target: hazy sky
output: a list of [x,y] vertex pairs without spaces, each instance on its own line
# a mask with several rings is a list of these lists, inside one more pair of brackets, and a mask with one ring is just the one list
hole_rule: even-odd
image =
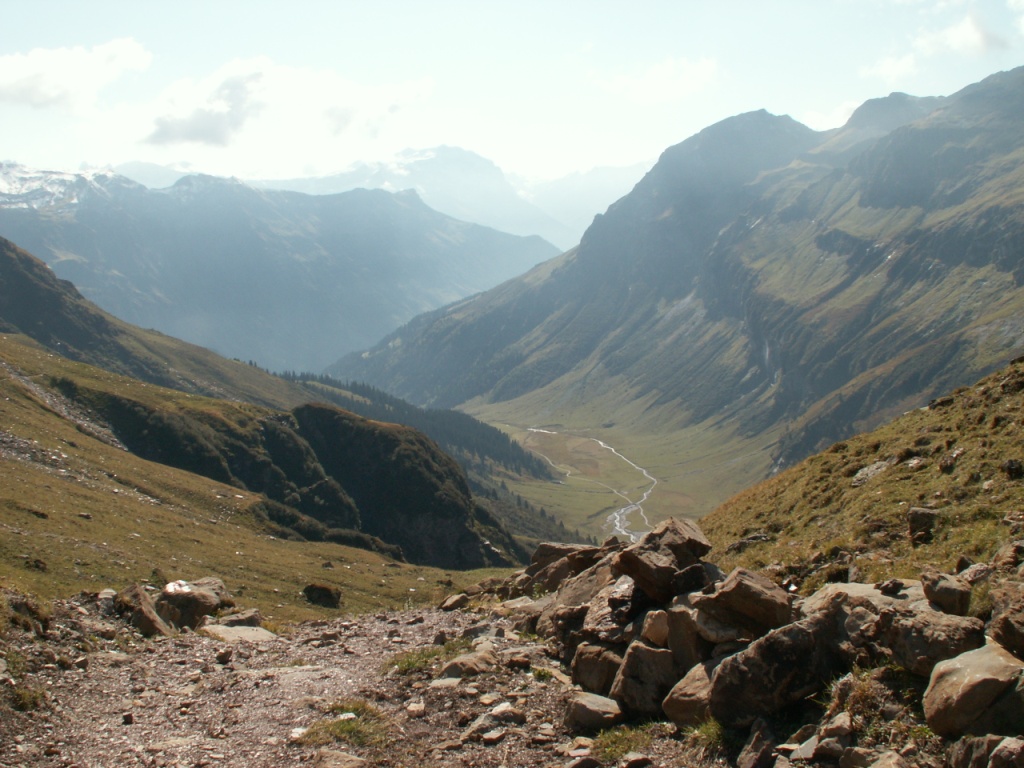
[[0,43],[0,157],[35,167],[70,170],[138,159],[245,178],[279,178],[336,172],[359,160],[384,160],[399,150],[449,144],[478,152],[511,173],[548,178],[598,166],[653,161],[666,148],[730,114],[764,108],[821,129],[840,125],[859,102],[898,90],[921,96],[949,94],[994,72],[1024,64],[1024,0],[406,0],[238,0],[4,1]]

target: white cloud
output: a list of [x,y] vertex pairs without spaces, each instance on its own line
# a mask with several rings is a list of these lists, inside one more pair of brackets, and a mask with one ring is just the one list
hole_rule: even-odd
[[216,87],[204,104],[197,106],[189,113],[182,116],[164,115],[156,119],[156,128],[146,141],[155,144],[171,144],[192,142],[217,146],[226,146],[233,135],[243,128],[247,120],[258,115],[263,105],[252,98],[252,93],[263,76],[257,72],[251,74],[228,77]]
[[897,83],[916,73],[918,69],[918,59],[912,52],[899,57],[891,56],[883,58],[873,65],[861,68],[859,73],[863,76],[880,78],[887,83]]
[[121,38],[87,49],[83,47],[48,49],[34,49],[29,52],[0,56],[0,100],[28,105],[35,108],[58,107],[76,110],[92,106],[100,90],[127,72],[146,70],[153,57],[142,45],[130,38]]
[[978,14],[970,13],[961,20],[942,29],[932,32],[923,32],[914,40],[913,47],[923,55],[930,56],[948,52],[974,54],[982,54],[1008,47],[1007,39],[987,28]]
[[[961,56],[979,56],[1008,48],[1010,44],[1006,38],[992,30],[976,12],[970,11],[957,21],[941,28],[919,31],[910,42],[910,51],[901,55],[884,57],[871,66],[861,67],[860,75],[878,78],[890,84],[899,83],[920,72],[925,68],[927,60],[946,55]],[[1024,0],[1008,0],[1011,7],[1017,5],[1024,9]]]
[[238,175],[263,176],[294,173],[287,168],[327,165],[335,170],[346,165],[352,152],[373,153],[374,145],[386,140],[392,127],[406,119],[405,112],[427,100],[434,87],[429,78],[371,86],[354,82],[334,70],[284,66],[266,57],[234,60],[200,79],[178,79],[147,106],[146,145],[155,150],[163,146],[169,153],[177,145],[189,145],[191,153],[214,172],[230,165]]
[[706,57],[693,61],[683,58],[669,58],[650,67],[644,72],[638,75],[619,75],[599,84],[609,93],[626,97],[638,103],[648,105],[677,101],[682,98],[705,89],[715,81],[718,73],[718,66],[716,60]]
[[1016,26],[1019,34],[1024,34],[1024,0],[1007,0],[1007,6],[1012,13],[1019,14],[1016,19]]

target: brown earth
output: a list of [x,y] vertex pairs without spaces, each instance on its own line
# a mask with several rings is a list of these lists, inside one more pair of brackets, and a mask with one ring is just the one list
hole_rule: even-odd
[[[566,674],[539,643],[517,636],[509,620],[488,612],[422,610],[315,621],[278,629],[282,632],[261,642],[225,642],[200,631],[146,639],[114,615],[105,615],[94,595],[84,595],[14,617],[0,641],[0,766],[280,766],[284,765],[479,766],[558,766],[583,763],[602,746],[568,732],[562,722],[572,687]],[[644,759],[632,756],[633,765],[678,765],[685,755],[696,757],[693,746],[663,725],[644,731]],[[494,665],[477,674],[439,679],[445,657],[474,650],[493,652]],[[319,724],[346,720],[353,726],[338,740],[316,737]],[[626,764],[607,751],[605,765]],[[361,757],[366,763],[345,762],[344,754]]]

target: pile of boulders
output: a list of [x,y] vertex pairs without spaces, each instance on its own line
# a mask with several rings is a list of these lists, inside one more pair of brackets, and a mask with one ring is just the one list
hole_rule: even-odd
[[[581,690],[569,710],[566,723],[580,730],[602,728],[628,719],[667,719],[684,729],[714,718],[723,727],[749,734],[745,766],[781,766],[800,761],[834,761],[849,765],[897,764],[916,752],[911,735],[898,756],[870,739],[858,739],[858,723],[844,707],[843,688],[883,684],[898,673],[920,682],[927,728],[918,728],[913,737],[963,741],[949,754],[961,756],[957,766],[987,765],[990,755],[1016,755],[1007,765],[1024,765],[1024,704],[1024,586],[1019,578],[1024,542],[1009,543],[989,564],[973,565],[957,575],[928,571],[918,580],[891,579],[877,584],[831,583],[805,599],[754,571],[738,568],[727,574],[703,559],[712,547],[695,522],[669,518],[632,545],[612,539],[600,547],[545,544],[538,548],[529,567],[495,588],[505,609],[518,617],[518,628],[546,638]],[[879,697],[875,717],[895,721],[912,706],[897,695],[889,701]],[[792,723],[806,711],[821,719],[776,739],[770,723]],[[968,615],[972,594],[985,592],[992,610]],[[831,698],[824,719],[819,702]]]
[[101,607],[124,617],[145,637],[170,636],[183,629],[194,630],[201,628],[225,641],[247,640],[257,642],[273,635],[261,628],[262,618],[258,610],[235,611],[235,601],[221,580],[215,577],[204,577],[191,582],[180,580],[170,582],[154,594],[152,589],[140,584],[133,585],[119,592],[109,589],[100,592],[97,597]]

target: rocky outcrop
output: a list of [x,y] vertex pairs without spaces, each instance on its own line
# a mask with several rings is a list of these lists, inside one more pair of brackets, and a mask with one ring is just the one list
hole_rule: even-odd
[[[917,580],[891,578],[877,583],[836,582],[802,598],[758,572],[739,568],[726,575],[704,558],[710,550],[697,524],[669,519],[628,547],[611,541],[598,548],[543,544],[529,568],[510,578],[497,592],[518,597],[504,604],[523,625],[540,634],[572,672],[572,681],[583,690],[581,701],[614,702],[623,718],[668,719],[681,729],[694,727],[711,718],[730,730],[749,731],[745,760],[752,766],[789,765],[785,761],[826,761],[849,765],[915,764],[900,754],[857,743],[867,721],[894,722],[909,715],[908,691],[922,690],[927,726],[951,741],[965,735],[1017,736],[1024,714],[1024,662],[1018,658],[1024,622],[1024,588],[1012,578],[992,585],[992,573],[1013,573],[1022,553],[1008,545],[994,564],[963,564],[960,576],[928,569]],[[770,725],[791,722],[814,700],[832,696],[826,717],[778,744]],[[992,618],[988,623],[969,613],[975,584],[991,587]],[[575,713],[566,720],[587,731],[599,720]],[[527,596],[554,587],[540,602]],[[556,573],[566,577],[555,586]]]
[[639,542],[624,549],[615,556],[613,564],[617,572],[632,579],[640,590],[656,601],[664,602],[683,591],[703,587],[707,581],[699,559],[710,551],[711,545],[697,525],[691,521],[671,518],[661,523],[643,537]]
[[195,629],[201,624],[205,617],[215,615],[220,611],[235,606],[234,600],[226,588],[222,580],[212,577],[205,577],[192,582],[180,580],[166,584],[155,602],[156,612],[169,624],[180,628],[185,627]]

